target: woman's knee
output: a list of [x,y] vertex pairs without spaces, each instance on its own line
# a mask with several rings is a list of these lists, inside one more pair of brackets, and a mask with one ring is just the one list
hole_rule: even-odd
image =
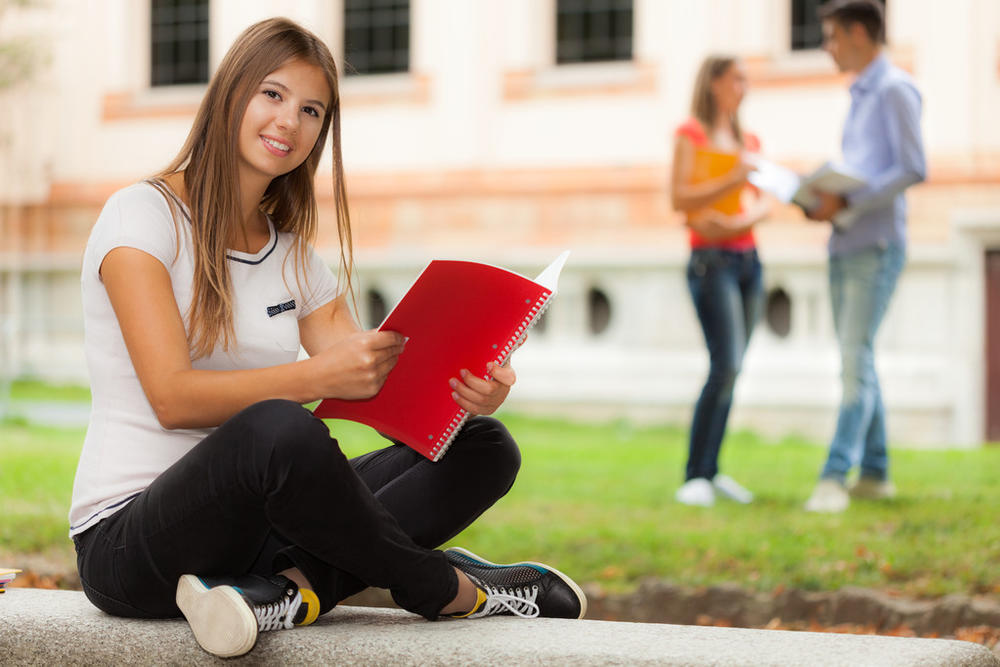
[[712,387],[721,395],[728,395],[732,393],[741,368],[739,362],[729,362],[725,363],[712,363],[710,369],[707,383]]
[[311,413],[298,403],[284,399],[270,399],[251,404],[236,415],[231,419],[244,421],[258,425],[265,425],[296,421],[303,416],[311,416]]
[[325,424],[302,406],[292,401],[280,399],[270,399],[249,406],[233,418],[247,433],[245,445],[260,447],[301,460],[310,460],[313,454],[336,447]]
[[473,464],[477,470],[477,474],[488,471],[512,484],[520,468],[521,456],[518,445],[502,422],[492,417],[478,416],[469,419],[463,429],[461,449],[474,460]]

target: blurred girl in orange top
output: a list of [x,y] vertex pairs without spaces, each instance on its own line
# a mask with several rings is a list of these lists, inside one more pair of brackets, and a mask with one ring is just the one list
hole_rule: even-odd
[[[762,302],[761,268],[752,227],[769,213],[768,206],[747,183],[747,176],[754,168],[745,160],[745,153],[760,151],[758,137],[741,129],[738,112],[748,86],[744,66],[737,58],[716,55],[705,58],[696,77],[691,116],[676,129],[671,188],[673,207],[684,213],[690,232],[691,255],[687,270],[689,288],[710,355],[710,371],[694,410],[685,483],[676,492],[676,499],[683,504],[713,506],[717,494],[744,504],[752,501],[753,494],[727,476],[718,473],[718,457],[732,401],[734,385]],[[722,162],[732,164],[731,168],[703,179],[696,174],[698,161],[705,152],[722,155]],[[728,211],[719,202],[734,195],[741,198],[735,211]]]

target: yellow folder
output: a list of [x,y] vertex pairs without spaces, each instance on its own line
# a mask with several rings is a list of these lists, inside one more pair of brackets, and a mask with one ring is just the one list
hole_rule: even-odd
[[[738,166],[741,156],[737,153],[722,152],[699,148],[695,148],[694,165],[692,176],[692,183],[700,183],[720,177]],[[729,215],[734,215],[741,212],[741,196],[742,188],[734,188],[711,203],[710,208]]]

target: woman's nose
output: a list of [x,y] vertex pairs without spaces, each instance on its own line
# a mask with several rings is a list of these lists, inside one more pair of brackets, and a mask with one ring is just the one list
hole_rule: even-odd
[[278,127],[291,133],[297,132],[299,125],[297,110],[289,106],[283,108],[279,114],[276,120]]

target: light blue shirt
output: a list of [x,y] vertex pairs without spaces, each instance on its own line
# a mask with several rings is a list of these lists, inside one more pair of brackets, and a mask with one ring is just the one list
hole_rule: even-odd
[[906,245],[906,204],[904,194],[906,188],[925,179],[926,167],[920,126],[921,96],[909,75],[891,64],[884,54],[880,54],[859,75],[850,88],[852,102],[843,133],[842,147],[844,163],[865,178],[866,186],[847,195],[847,208],[836,215],[834,229],[829,242],[829,254],[836,255],[876,246],[885,247],[889,244]]

